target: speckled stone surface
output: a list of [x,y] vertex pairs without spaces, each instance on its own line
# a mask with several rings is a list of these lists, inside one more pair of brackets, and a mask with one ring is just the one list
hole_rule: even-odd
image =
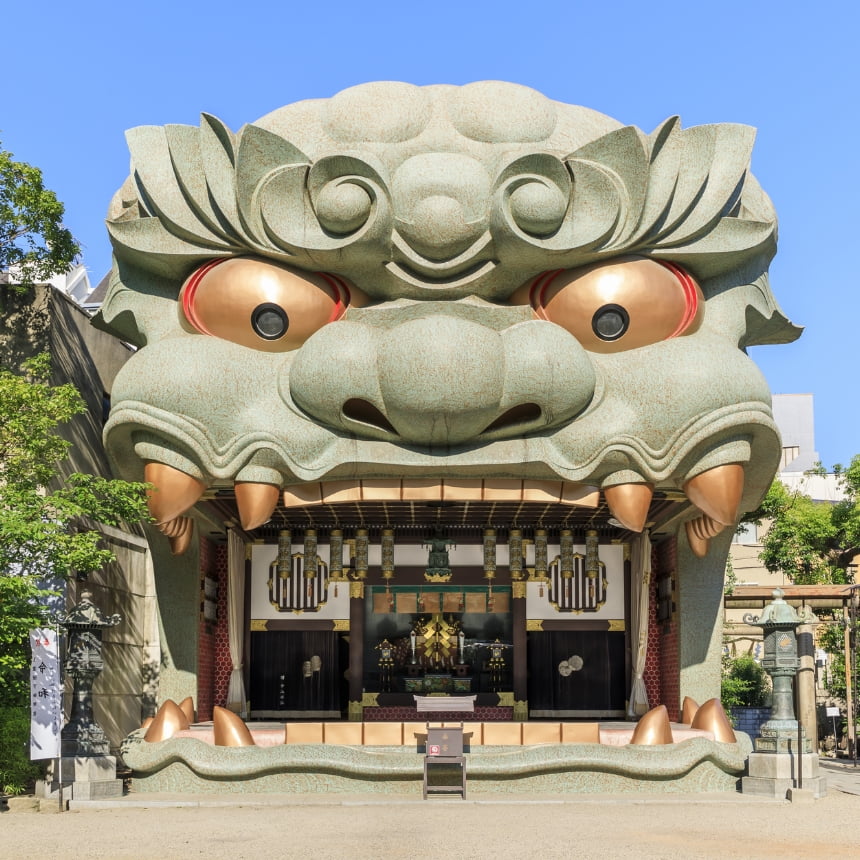
[[[125,740],[121,756],[133,772],[134,790],[152,792],[330,792],[421,793],[424,756],[398,748],[364,748],[329,745],[293,745],[235,748],[215,747],[191,738],[174,738],[158,743],[145,743],[138,731]],[[483,747],[467,756],[467,774],[470,785],[485,792],[634,792],[642,790],[666,792],[706,792],[735,790],[752,746],[748,736],[740,734],[736,744],[720,744],[699,737],[663,747],[618,747],[590,744],[546,745],[527,747]]]
[[[145,461],[169,465],[208,486],[252,481],[281,487],[310,481],[415,477],[562,480],[600,486],[645,482],[674,490],[701,472],[726,464],[745,464],[743,510],[754,508],[769,486],[781,452],[766,382],[745,351],[749,345],[791,341],[800,333],[778,310],[766,273],[776,246],[776,215],[749,168],[754,129],[724,123],[683,129],[675,116],[649,134],[582,106],[562,104],[520,85],[489,80],[459,87],[383,82],[355,86],[332,97],[285,106],[234,133],[213,116],[203,115],[200,126],[140,127],[127,133],[134,171],[111,204],[108,223],[116,259],[108,294],[95,321],[140,348],[115,379],[105,441],[123,477],[141,479]],[[701,327],[629,349],[622,336],[609,351],[585,349],[592,327],[578,333],[536,316],[522,290],[541,272],[628,260],[629,255],[678,263],[697,280],[705,304]],[[346,280],[369,298],[298,344],[273,345],[249,329],[191,333],[177,301],[185,278],[207,261],[251,256],[269,272],[328,273]],[[343,405],[358,398],[382,415],[375,423],[352,415]],[[531,418],[496,425],[496,420],[523,404],[533,404]],[[232,285],[218,311],[229,318],[232,294],[256,290]]]

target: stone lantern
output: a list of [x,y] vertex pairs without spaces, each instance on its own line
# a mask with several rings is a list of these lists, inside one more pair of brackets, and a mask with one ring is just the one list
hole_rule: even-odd
[[109,741],[102,727],[96,722],[93,712],[93,683],[103,669],[102,642],[103,631],[120,623],[121,617],[117,615],[106,616],[92,603],[92,593],[86,589],[81,592],[79,601],[58,624],[67,635],[66,657],[64,665],[66,677],[72,678],[72,700],[70,716],[61,733],[61,759],[50,762],[46,780],[37,783],[37,795],[44,797],[62,797],[63,787],[71,787],[71,798],[75,800],[89,800],[116,797],[123,795],[123,781],[116,776],[116,757],[110,754]]
[[792,685],[800,664],[796,630],[804,622],[790,605],[783,600],[783,591],[778,588],[773,591],[773,601],[766,605],[760,617],[744,616],[745,623],[762,628],[764,640],[764,654],[761,664],[771,677],[773,689],[773,704],[771,718],[761,726],[761,734],[754,742],[754,752],[750,754],[748,765],[749,776],[742,778],[742,789],[744,793],[794,799],[805,792],[807,796],[820,797],[826,793],[825,780],[819,776],[818,758],[795,715]]
[[84,589],[78,604],[70,610],[60,624],[67,634],[67,654],[65,664],[66,676],[73,679],[72,707],[69,720],[61,732],[62,756],[81,757],[109,755],[109,743],[104,731],[94,719],[92,690],[95,679],[104,668],[102,653],[102,637],[104,629],[118,625],[121,620],[119,615],[105,616],[92,602],[92,593]]
[[[798,736],[798,722],[794,711],[793,682],[800,664],[798,653],[796,629],[803,622],[792,607],[783,600],[783,591],[777,588],[773,591],[774,600],[765,607],[760,618],[744,617],[745,623],[762,628],[764,641],[764,655],[761,662],[762,668],[771,676],[773,689],[773,702],[771,718],[761,727],[762,736],[756,742],[756,750],[763,752],[787,752],[790,744],[796,744]],[[804,752],[811,752],[808,738],[803,740]]]

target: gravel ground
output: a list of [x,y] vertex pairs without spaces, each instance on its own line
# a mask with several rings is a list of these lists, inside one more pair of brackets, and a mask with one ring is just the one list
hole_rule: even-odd
[[857,858],[860,854],[860,796],[832,789],[825,799],[799,804],[733,795],[584,795],[535,799],[471,794],[468,799],[437,797],[425,801],[404,798],[255,796],[241,799],[196,798],[211,805],[189,807],[90,809],[53,814],[13,812],[0,815],[0,858],[128,858],[162,860],[169,858],[344,858],[458,860],[477,858],[695,858],[766,860],[770,858]]

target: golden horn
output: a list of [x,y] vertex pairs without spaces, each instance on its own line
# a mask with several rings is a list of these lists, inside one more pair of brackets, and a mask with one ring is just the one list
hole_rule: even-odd
[[158,530],[164,535],[169,538],[177,537],[182,530],[183,526],[182,517],[178,517],[166,522],[157,524]]
[[667,709],[665,705],[659,705],[642,716],[635,727],[630,743],[632,745],[665,745],[674,743]]
[[692,521],[692,527],[695,534],[702,540],[708,540],[723,530],[726,527],[710,517],[706,515],[701,515]]
[[709,539],[700,537],[696,528],[696,520],[685,522],[685,529],[689,545],[694,555],[699,558],[703,558],[707,555],[709,548]]
[[217,746],[238,747],[255,745],[253,738],[248,728],[239,716],[225,708],[215,705],[213,713],[214,744]]
[[691,723],[691,728],[712,731],[715,741],[723,743],[736,743],[737,740],[730,722],[719,699],[714,698],[705,702],[697,711]]
[[181,524],[176,535],[170,537],[171,554],[176,556],[184,554],[190,544],[193,534],[193,520],[189,517],[180,517]]
[[145,733],[144,740],[148,742],[158,742],[168,739],[178,732],[189,728],[189,723],[184,713],[173,700],[168,699],[162,704]]
[[180,702],[178,706],[185,716],[189,724],[195,722],[195,711],[192,697],[188,696]]
[[270,484],[246,482],[236,482],[234,486],[235,496],[241,524],[245,530],[255,529],[269,520],[277,504],[280,494],[280,488]]
[[699,707],[698,703],[689,696],[685,696],[683,702],[682,707],[681,724],[690,725]]
[[156,526],[161,533],[168,537],[173,555],[182,555],[187,549],[190,544],[193,533],[193,520],[189,517],[177,517],[165,523],[160,523]]
[[164,464],[152,462],[146,464],[144,471],[144,480],[155,487],[148,492],[148,508],[156,523],[166,523],[185,513],[189,508],[193,506],[203,493],[205,486],[201,481],[179,470]]
[[604,488],[603,493],[612,515],[616,519],[626,528],[635,532],[641,532],[645,525],[653,494],[653,485],[645,483],[627,483]]
[[684,490],[689,500],[710,517],[723,525],[735,525],[744,485],[744,470],[740,464],[728,464],[710,469],[688,480],[684,485]]

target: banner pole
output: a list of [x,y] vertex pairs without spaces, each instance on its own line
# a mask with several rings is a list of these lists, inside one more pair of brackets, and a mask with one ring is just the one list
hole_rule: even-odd
[[59,812],[65,812],[63,785],[63,768],[62,731],[64,727],[64,681],[62,651],[62,643],[59,619],[56,620],[57,643],[58,669],[59,719],[58,778],[59,784],[58,798],[59,808]]

